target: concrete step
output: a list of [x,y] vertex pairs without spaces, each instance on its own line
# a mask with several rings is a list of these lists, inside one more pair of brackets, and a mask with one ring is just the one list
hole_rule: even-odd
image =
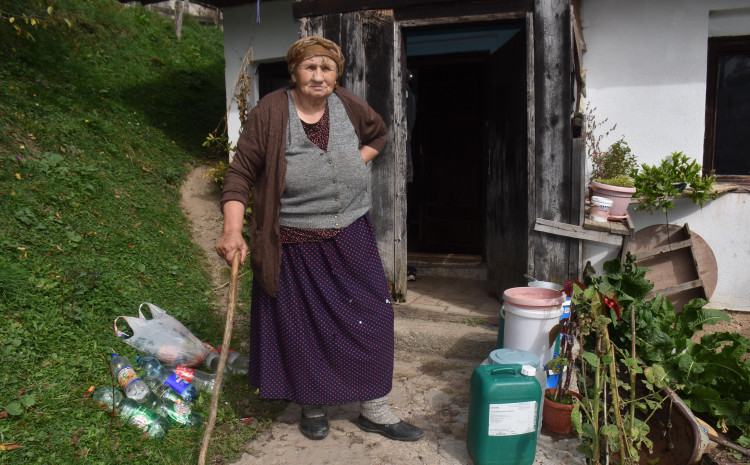
[[425,276],[428,277],[440,277],[479,280],[486,281],[487,277],[486,266],[482,261],[482,257],[478,255],[450,254],[420,253],[409,252],[408,257],[408,265],[417,268],[417,278]]

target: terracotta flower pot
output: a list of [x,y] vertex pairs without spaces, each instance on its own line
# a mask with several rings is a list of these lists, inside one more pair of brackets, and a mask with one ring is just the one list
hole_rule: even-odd
[[[543,426],[549,431],[560,434],[568,434],[572,432],[571,413],[573,408],[573,404],[560,404],[550,400],[547,397],[548,394],[553,394],[556,388],[547,388],[545,392],[543,411]],[[568,393],[582,400],[582,397],[578,392],[568,390]]]
[[622,187],[604,184],[594,181],[591,182],[590,189],[593,195],[607,198],[612,200],[613,204],[610,210],[609,218],[621,219],[626,217],[628,205],[636,191],[636,187]]

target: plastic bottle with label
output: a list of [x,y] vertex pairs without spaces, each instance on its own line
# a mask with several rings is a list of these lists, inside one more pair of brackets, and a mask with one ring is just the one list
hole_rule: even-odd
[[189,367],[181,365],[164,365],[163,368],[170,370],[200,390],[208,392],[212,392],[215,384],[215,375],[211,374]]
[[127,357],[115,353],[111,355],[110,368],[118,383],[122,388],[126,397],[134,400],[139,403],[145,403],[151,393],[147,385],[138,376],[133,368],[132,364]]
[[143,380],[157,397],[167,399],[173,402],[188,405],[193,405],[188,400],[182,397],[175,391],[157,378],[152,376],[147,376],[143,378]]
[[166,419],[144,405],[138,403],[132,399],[128,398],[123,398],[117,406],[117,412],[121,417],[142,430],[147,433],[150,438],[158,439],[164,436],[170,426],[170,422]]
[[[117,389],[110,386],[100,386],[93,391],[92,396],[92,401],[96,403],[111,409],[115,408],[119,416],[136,426],[148,434],[150,438],[162,438],[170,426],[170,420],[159,415],[152,409],[145,405],[143,405],[130,398],[123,398],[122,393]],[[150,396],[151,399],[158,400],[155,396]]]
[[157,359],[150,357],[141,357],[137,358],[138,366],[143,369],[147,376],[152,376],[157,378],[165,385],[173,389],[178,394],[189,402],[194,402],[199,395],[198,389],[173,372],[161,366]]
[[148,407],[160,416],[166,419],[171,423],[181,427],[194,428],[202,425],[202,417],[192,410],[191,406],[187,403],[176,403],[168,399],[154,396],[154,400]]

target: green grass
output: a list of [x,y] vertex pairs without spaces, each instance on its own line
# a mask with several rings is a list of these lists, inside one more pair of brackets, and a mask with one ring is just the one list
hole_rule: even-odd
[[[31,463],[196,463],[203,430],[170,430],[162,440],[145,440],[138,429],[109,418],[110,413],[94,406],[87,398],[88,387],[112,383],[105,357],[113,349],[134,359],[138,352],[118,339],[111,329],[118,315],[135,315],[140,302],[151,301],[176,317],[201,339],[220,344],[224,326],[202,252],[191,240],[188,225],[179,204],[179,186],[186,173],[195,165],[218,162],[200,144],[224,114],[224,66],[221,30],[186,17],[181,42],[175,39],[171,21],[140,7],[126,8],[111,0],[57,0],[54,15],[72,20],[72,28],[62,23],[28,29],[35,39],[18,36],[7,20],[0,21],[0,317],[0,411],[9,414],[0,420],[0,443],[18,443],[22,448],[0,452],[0,464]],[[246,441],[258,434],[281,405],[259,401],[243,379],[227,379],[210,451],[228,462],[237,457]],[[44,12],[49,2],[13,0],[3,2],[3,12]],[[204,394],[195,408],[207,418],[210,395]],[[242,424],[238,419],[251,416],[261,420],[256,424]],[[235,339],[248,336],[235,331]]]

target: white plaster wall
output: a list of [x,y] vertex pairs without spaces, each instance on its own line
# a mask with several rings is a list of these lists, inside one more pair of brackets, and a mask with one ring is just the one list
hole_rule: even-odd
[[[223,9],[224,24],[225,83],[228,113],[228,134],[231,141],[235,144],[239,136],[240,124],[236,105],[229,106],[235,91],[235,84],[244,58],[252,46],[252,59],[255,63],[283,61],[289,46],[299,38],[299,23],[294,20],[292,12],[292,0],[280,0],[260,3],[260,19],[258,23],[257,3]],[[253,65],[253,88],[250,97],[250,102],[256,102],[258,97],[257,82],[257,67]]]
[[[629,0],[583,0],[581,13],[587,50],[583,57],[586,78],[587,100],[596,110],[597,119],[609,118],[609,124],[616,123],[617,128],[602,145],[606,146],[623,136],[641,163],[655,164],[674,151],[682,151],[702,162],[705,108],[707,40],[710,35],[750,35],[750,0]],[[701,208],[682,198],[669,213],[669,223],[681,225],[685,223],[706,241],[716,256],[719,273],[717,287],[712,297],[710,307],[750,311],[750,193],[729,193]],[[603,260],[614,258],[618,252],[613,248],[587,242],[585,254],[600,271]],[[633,211],[631,206],[630,213],[637,230],[653,224],[664,223],[664,216]]]

